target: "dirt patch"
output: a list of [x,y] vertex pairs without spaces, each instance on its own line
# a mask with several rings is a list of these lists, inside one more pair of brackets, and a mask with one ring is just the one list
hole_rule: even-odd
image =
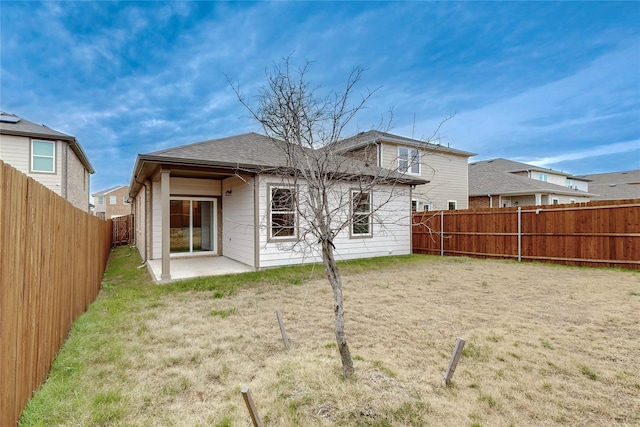
[[[128,342],[129,365],[125,387],[129,404],[127,425],[251,425],[239,390],[248,386],[265,424],[283,426],[386,425],[640,425],[640,273],[456,258],[435,259],[427,256],[424,264],[344,277],[347,340],[355,360],[356,375],[352,380],[343,380],[334,336],[331,289],[325,280],[297,286],[273,286],[237,292],[233,297],[217,299],[209,292],[182,293],[166,297],[139,312],[136,331]],[[451,386],[445,387],[441,381],[457,337],[464,337],[468,342]],[[282,311],[292,350],[284,349],[274,310]]]

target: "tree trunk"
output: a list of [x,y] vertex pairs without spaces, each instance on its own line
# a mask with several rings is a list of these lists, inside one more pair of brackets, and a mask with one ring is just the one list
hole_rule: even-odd
[[327,240],[322,240],[322,246],[323,264],[330,284],[333,290],[334,300],[335,326],[335,334],[338,347],[341,358],[344,376],[347,378],[351,377],[354,371],[353,363],[347,343],[344,328],[344,313],[341,276],[333,254],[331,242]]

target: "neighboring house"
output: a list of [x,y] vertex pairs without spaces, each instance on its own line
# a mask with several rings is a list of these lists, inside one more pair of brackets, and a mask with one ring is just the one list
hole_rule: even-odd
[[595,195],[589,191],[589,180],[571,175],[563,172],[500,158],[469,163],[469,208],[480,208],[522,206],[587,202]]
[[93,206],[94,204],[93,214],[103,219],[110,219],[131,214],[131,205],[129,202],[129,186],[117,186],[92,194],[94,201]]
[[89,187],[90,175],[95,172],[82,148],[75,137],[54,130],[42,125],[38,125],[15,115],[2,112],[0,116],[0,159],[37,181],[67,200],[79,209],[89,212]]
[[590,180],[589,190],[596,194],[592,200],[619,200],[640,198],[640,170],[630,170],[632,171],[605,173],[582,175],[578,178]]
[[[321,260],[320,254],[297,250],[294,244],[300,236],[300,211],[305,209],[298,195],[304,194],[300,189],[306,184],[299,180],[294,187],[291,180],[276,172],[287,165],[287,159],[268,137],[254,133],[240,135],[182,146],[137,156],[130,184],[130,194],[134,209],[137,246],[144,260],[162,259],[162,280],[170,279],[170,258],[185,256],[221,255],[243,263],[256,269]],[[340,195],[365,208],[359,219],[333,238],[337,260],[387,255],[409,254],[411,250],[410,201],[412,186],[423,184],[424,180],[395,174],[391,183],[377,188],[365,195],[347,181],[341,183]],[[354,175],[379,170],[352,159],[345,159],[349,164],[349,173]],[[384,209],[373,214],[372,210],[393,189],[395,196]],[[344,211],[336,211],[335,216],[345,215]],[[362,204],[363,196],[371,203]]]
[[372,164],[394,170],[398,170],[406,174],[427,180],[430,183],[415,188],[412,195],[412,209],[418,211],[437,210],[466,209],[468,201],[468,159],[476,154],[379,131],[372,130],[341,141],[337,145],[338,152]]

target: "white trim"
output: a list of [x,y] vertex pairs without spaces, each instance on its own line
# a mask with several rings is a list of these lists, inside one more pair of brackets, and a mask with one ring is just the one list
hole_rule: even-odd
[[[402,146],[398,146],[397,150],[398,168],[399,172],[417,176],[421,175],[421,153],[419,149],[415,147]],[[407,154],[406,159],[401,158],[400,150],[404,149],[407,150]],[[407,161],[406,170],[405,171],[401,165],[401,161]],[[414,166],[417,166],[417,172],[412,171]],[[416,154],[412,154],[413,151]]]
[[[298,230],[299,226],[298,221],[298,209],[297,205],[298,201],[298,190],[296,185],[280,184],[267,184],[267,191],[268,227],[267,235],[268,241],[294,241],[298,239]],[[274,188],[276,190],[281,189],[290,191],[293,205],[291,211],[286,210],[282,211],[274,211],[280,215],[293,214],[293,235],[277,236],[273,236],[273,216],[274,214],[272,202],[272,197]]]
[[[457,200],[448,200],[447,203],[447,209],[450,210],[457,210]],[[451,209],[450,207],[453,202],[454,206],[454,209]]]
[[[350,189],[350,215],[349,238],[362,238],[373,237],[373,191],[364,192],[358,189]],[[354,230],[354,221],[356,214],[363,217],[366,215],[368,218],[368,233],[355,233]],[[360,196],[366,194],[367,196],[368,212],[354,212],[354,195]]]
[[[31,147],[30,156],[30,172],[37,173],[41,173],[56,174],[56,143],[55,141],[35,139],[31,139],[30,149]],[[38,155],[34,154],[34,142],[41,143],[46,143],[52,145],[52,156],[44,155]],[[35,169],[34,164],[34,158],[39,158],[52,159],[52,170],[39,170]]]

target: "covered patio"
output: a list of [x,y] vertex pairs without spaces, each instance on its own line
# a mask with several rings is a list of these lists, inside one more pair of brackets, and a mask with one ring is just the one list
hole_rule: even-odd
[[170,262],[171,276],[171,280],[162,280],[162,259],[147,260],[149,270],[155,282],[160,283],[167,283],[175,281],[198,277],[215,276],[220,275],[235,274],[254,271],[253,268],[247,265],[223,256],[202,256],[198,257],[171,257]]

